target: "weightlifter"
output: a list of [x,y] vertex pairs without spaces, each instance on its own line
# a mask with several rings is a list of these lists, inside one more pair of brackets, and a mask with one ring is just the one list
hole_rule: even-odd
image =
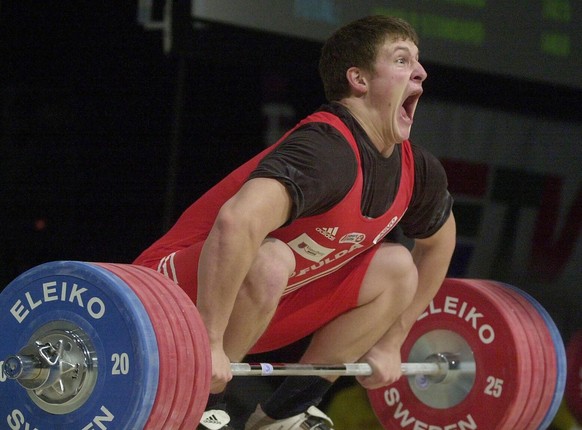
[[[199,429],[233,429],[221,398],[231,377],[230,362],[242,361],[246,354],[275,350],[312,334],[312,339],[300,362],[308,363],[369,362],[374,373],[357,379],[367,389],[388,385],[401,376],[400,348],[412,325],[437,292],[445,276],[455,244],[455,224],[445,171],[433,155],[408,141],[415,112],[427,74],[419,61],[418,38],[413,28],[403,20],[384,16],[362,18],[339,29],[322,47],[319,69],[328,102],[293,128],[281,140],[241,166],[192,204],[168,232],[140,255],[134,263],[158,269],[181,286],[196,303],[209,335],[212,359],[212,393]],[[332,430],[331,420],[316,407],[336,377],[288,377],[268,400],[259,405],[246,424],[246,430],[301,429]],[[414,244],[408,248],[387,238],[396,225]]]

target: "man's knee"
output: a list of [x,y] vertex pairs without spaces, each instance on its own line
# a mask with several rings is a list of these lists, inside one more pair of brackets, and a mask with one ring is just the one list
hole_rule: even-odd
[[411,254],[405,247],[397,244],[384,244],[376,253],[369,266],[364,279],[360,296],[360,301],[370,300],[381,295],[396,298],[407,306],[413,299],[417,289],[418,281],[418,274],[417,269]]
[[288,281],[295,268],[295,260],[291,249],[284,243],[279,240],[271,238],[267,238],[260,247],[256,257],[243,283],[239,294],[243,294],[252,300],[258,306],[263,307],[267,310],[275,308]]

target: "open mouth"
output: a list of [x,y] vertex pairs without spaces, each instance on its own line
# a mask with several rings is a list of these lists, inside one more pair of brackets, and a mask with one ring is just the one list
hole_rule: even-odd
[[401,117],[408,121],[412,121],[417,103],[420,97],[421,92],[417,92],[408,96],[404,101],[401,107],[400,111]]

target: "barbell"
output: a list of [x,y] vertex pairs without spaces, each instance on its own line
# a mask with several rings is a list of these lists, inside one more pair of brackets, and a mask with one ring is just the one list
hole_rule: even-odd
[[[40,265],[25,272],[8,285],[0,295],[0,324],[3,334],[0,344],[1,373],[0,378],[0,418],[11,430],[28,428],[57,429],[65,428],[96,429],[191,429],[197,426],[207,401],[210,383],[210,352],[206,331],[195,306],[183,291],[172,282],[153,270],[134,265],[61,261]],[[562,400],[566,378],[566,360],[563,342],[554,322],[540,304],[526,293],[506,284],[481,280],[446,279],[440,291],[413,327],[402,348],[402,374],[408,376],[389,386],[367,392],[373,409],[384,428],[445,429],[544,429],[548,427]],[[369,375],[373,371],[367,363],[322,364],[261,363],[231,363],[234,376],[325,375]]]

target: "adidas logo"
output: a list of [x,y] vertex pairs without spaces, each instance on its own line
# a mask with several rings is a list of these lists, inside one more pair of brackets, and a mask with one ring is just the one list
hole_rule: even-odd
[[230,421],[230,417],[225,411],[221,410],[210,410],[204,412],[200,422],[203,427],[212,430],[216,430],[224,428]]
[[222,424],[220,420],[214,415],[213,415],[206,417],[202,422],[202,423],[207,424]]
[[339,228],[337,227],[322,228],[318,227],[317,229],[316,227],[316,231],[324,236],[330,240],[334,241]]

